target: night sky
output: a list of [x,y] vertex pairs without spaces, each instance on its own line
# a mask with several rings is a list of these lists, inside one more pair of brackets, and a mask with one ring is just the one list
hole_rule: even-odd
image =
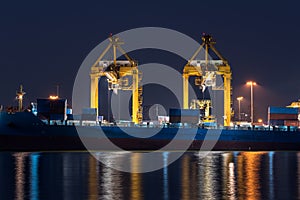
[[71,101],[73,83],[78,69],[88,53],[111,33],[115,34],[129,29],[148,26],[162,27],[177,30],[200,42],[202,32],[210,33],[217,42],[216,47],[229,62],[233,72],[233,102],[236,108],[236,96],[244,96],[245,100],[242,104],[242,111],[249,111],[250,95],[250,89],[244,84],[249,80],[256,81],[259,85],[254,92],[256,118],[261,117],[266,118],[268,105],[285,106],[300,98],[299,78],[300,70],[299,54],[300,38],[300,20],[299,1],[255,1],[88,1],[84,2],[68,1],[10,1],[2,2],[0,8],[0,64],[1,68],[0,91],[0,105],[17,105],[15,98],[15,93],[21,83],[27,93],[24,101],[27,105],[38,97],[45,97],[56,92],[56,85],[60,84],[60,96],[67,98]]

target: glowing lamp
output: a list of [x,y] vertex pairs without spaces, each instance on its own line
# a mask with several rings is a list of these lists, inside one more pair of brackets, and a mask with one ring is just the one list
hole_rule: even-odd
[[250,86],[254,86],[258,84],[257,83],[252,81],[248,81],[246,84]]
[[240,112],[241,108],[241,102],[243,99],[243,97],[241,96],[239,97],[237,97],[238,102],[239,114],[238,112],[239,121],[241,121],[241,116]]
[[239,101],[243,100],[243,97],[241,96],[239,97],[237,97],[238,102]]
[[60,97],[56,96],[51,96],[53,95],[49,96],[49,99],[54,100],[58,99]]

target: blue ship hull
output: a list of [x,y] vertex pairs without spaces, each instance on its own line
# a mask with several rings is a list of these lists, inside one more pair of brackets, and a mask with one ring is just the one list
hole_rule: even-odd
[[[129,150],[159,150],[165,148],[162,150],[208,150],[243,151],[250,150],[254,151],[271,150],[300,150],[300,132],[294,131],[270,131],[248,130],[211,130],[199,128],[151,128],[129,127],[103,126],[84,126],[46,125],[31,113],[22,112],[18,113],[10,114],[2,112],[0,115],[0,150],[15,151],[34,151],[65,150],[118,150],[122,149]],[[150,137],[145,137],[153,132],[158,133]]]

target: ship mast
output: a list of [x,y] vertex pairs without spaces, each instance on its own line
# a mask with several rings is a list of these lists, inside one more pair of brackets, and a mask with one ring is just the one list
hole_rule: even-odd
[[21,84],[20,87],[19,91],[16,92],[17,97],[16,97],[19,103],[18,110],[19,112],[23,110],[23,97],[26,93],[23,91],[23,87]]

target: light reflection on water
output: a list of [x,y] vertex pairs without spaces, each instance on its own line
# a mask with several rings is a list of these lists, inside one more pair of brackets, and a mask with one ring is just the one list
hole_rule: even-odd
[[99,197],[98,187],[99,177],[99,165],[97,165],[96,159],[90,156],[89,159],[89,168],[88,177],[89,175],[88,182],[88,188],[89,200],[97,200]]
[[260,167],[262,155],[265,155],[266,153],[255,152],[253,153],[247,153],[246,157],[245,155],[244,158],[244,163],[245,169],[244,167],[245,173],[245,185],[244,183],[245,189],[245,199],[261,199],[260,191],[261,187],[259,183],[261,174],[260,175],[261,165]]
[[25,160],[28,155],[28,153],[16,153],[12,155],[15,157],[15,187],[15,196],[16,200],[20,200],[24,199],[25,195],[24,194],[24,188],[26,183],[25,182],[25,175],[24,170],[25,164]]
[[34,153],[30,154],[30,164],[31,168],[30,173],[30,199],[33,200],[38,200],[39,198],[39,192],[38,194],[39,189],[38,185],[39,175],[38,171],[39,161],[39,154],[37,153]]
[[[92,200],[101,199],[165,199],[227,199],[231,200],[242,199],[297,199],[300,194],[300,153],[296,152],[215,152],[211,153],[187,152],[177,161],[167,167],[167,161],[172,152],[161,152],[157,154],[158,159],[162,159],[165,167],[158,171],[147,173],[130,173],[117,171],[98,162],[95,158],[84,152],[38,153],[4,153],[0,154],[0,199],[29,199],[35,200],[42,199],[88,199]],[[98,152],[97,155],[107,162],[114,162],[120,164],[128,162],[133,170],[138,171],[144,155],[136,153],[106,153]]]
[[[142,178],[140,173],[132,173],[130,174],[131,180],[131,186],[130,199],[137,200],[143,199],[142,190]],[[133,153],[131,157],[131,167],[133,170],[134,171],[138,171],[140,166],[141,160],[141,156],[143,155],[139,154]]]
[[164,165],[163,172],[163,196],[164,198],[162,199],[166,200],[169,199],[169,192],[168,177],[168,156],[169,152],[163,152],[163,161]]
[[268,167],[269,173],[269,195],[270,199],[274,199],[274,183],[273,166],[274,152],[270,152],[268,153],[269,157],[269,169]]

